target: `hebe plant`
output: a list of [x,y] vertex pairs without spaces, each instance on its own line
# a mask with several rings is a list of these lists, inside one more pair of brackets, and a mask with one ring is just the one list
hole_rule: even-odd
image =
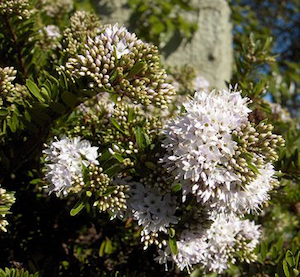
[[[2,58],[0,71],[1,173],[0,210],[2,234],[4,262],[0,266],[17,268],[0,270],[3,276],[29,276],[23,267],[43,276],[108,276],[122,274],[126,276],[172,276],[224,274],[230,276],[263,276],[275,274],[279,276],[299,276],[299,245],[297,223],[300,218],[287,212],[284,203],[286,198],[297,207],[299,196],[298,179],[299,157],[297,148],[290,145],[291,138],[297,136],[297,130],[287,128],[296,122],[290,116],[286,122],[263,96],[267,89],[267,82],[257,78],[261,66],[275,60],[269,54],[271,41],[258,41],[251,35],[241,52],[236,53],[236,69],[232,80],[235,85],[221,91],[210,89],[207,82],[200,82],[194,70],[188,67],[171,69],[171,78],[162,66],[157,47],[142,40],[122,26],[102,24],[95,14],[75,10],[71,1],[55,1],[50,7],[48,1],[32,2],[28,0],[10,1],[0,1],[1,32],[0,53]],[[277,221],[274,235],[267,236],[274,221]],[[10,244],[11,239],[20,240],[20,246],[15,248]],[[6,216],[11,208],[12,216]]]

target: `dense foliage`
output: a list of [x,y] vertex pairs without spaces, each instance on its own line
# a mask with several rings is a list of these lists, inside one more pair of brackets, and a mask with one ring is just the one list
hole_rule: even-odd
[[190,38],[197,27],[183,19],[180,12],[195,12],[195,8],[183,0],[169,1],[127,1],[132,13],[130,25],[139,37],[119,25],[104,25],[94,12],[77,11],[82,7],[93,8],[92,1],[51,0],[0,0],[0,269],[0,276],[189,276],[299,276],[300,272],[300,148],[300,137],[298,115],[300,81],[299,48],[299,25],[300,9],[298,1],[262,1],[231,0],[235,59],[232,78],[227,90],[217,92],[198,76],[196,70],[188,65],[181,68],[164,69],[159,56],[159,48],[148,42],[152,42],[163,48],[176,32]]

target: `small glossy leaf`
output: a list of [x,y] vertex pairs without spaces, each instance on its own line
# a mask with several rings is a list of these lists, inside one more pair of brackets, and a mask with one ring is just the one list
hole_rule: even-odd
[[124,131],[121,127],[119,123],[118,123],[116,119],[112,118],[110,120],[113,126],[121,132],[124,133]]
[[83,201],[82,200],[78,202],[77,202],[75,206],[74,207],[70,212],[70,215],[73,216],[77,215],[84,207],[85,205]]
[[169,228],[168,231],[169,237],[174,238],[175,236],[175,229],[173,228]]
[[173,238],[169,237],[169,244],[171,251],[174,255],[177,255],[178,253],[177,243],[175,238]]
[[300,250],[296,256],[295,263],[299,270],[300,268]]
[[105,173],[110,177],[114,176],[115,174],[119,172],[121,168],[119,164],[115,164],[103,172]]
[[135,128],[135,137],[138,144],[142,149],[145,148],[146,144],[146,142],[142,128],[138,126],[138,127]]
[[103,241],[100,246],[99,251],[99,256],[102,257],[104,256],[104,252],[106,241]]
[[284,259],[282,265],[283,266],[283,270],[286,277],[290,277],[290,274],[288,265],[286,261]]
[[261,244],[260,252],[261,254],[262,259],[264,260],[266,259],[267,251],[267,245],[265,241],[264,240]]
[[128,118],[128,122],[131,122],[133,119],[133,109],[131,108],[129,109]]
[[253,164],[247,161],[248,168],[252,170],[254,173],[259,174],[260,174],[260,173],[256,166]]
[[107,237],[106,240],[104,252],[107,254],[111,254],[113,253],[113,249],[111,239],[110,241]]
[[114,153],[114,155],[113,155],[119,162],[123,162],[124,159],[120,153]]
[[174,184],[176,185],[172,186],[172,190],[173,192],[177,192],[181,190],[182,189],[182,185],[178,183],[179,184]]
[[8,115],[9,112],[8,111],[6,108],[2,107],[1,109],[0,107],[0,117],[4,117]]
[[286,261],[290,267],[293,267],[295,264],[295,259],[293,254],[289,249],[286,253],[285,258]]
[[278,240],[276,244],[276,247],[277,251],[281,251],[283,247],[284,241],[284,239],[282,235]]
[[45,87],[42,87],[40,93],[41,91],[41,94],[44,99],[44,100],[49,101],[50,101],[50,95]]
[[146,64],[145,62],[137,62],[132,68],[127,76],[128,79],[134,76],[135,75],[136,75],[142,71]]
[[29,79],[26,80],[26,85],[31,93],[36,97],[39,101],[44,102],[45,100],[41,94],[39,89],[37,85],[32,81]]
[[117,187],[115,186],[109,186],[106,190],[104,194],[102,195],[106,196],[110,195],[115,191]]

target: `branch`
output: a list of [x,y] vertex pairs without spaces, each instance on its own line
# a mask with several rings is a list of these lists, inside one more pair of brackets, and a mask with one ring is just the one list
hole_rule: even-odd
[[17,37],[9,20],[9,16],[7,15],[6,14],[5,19],[6,23],[9,30],[11,36],[14,42],[15,49],[18,56],[18,58],[22,72],[26,79],[28,77],[27,70],[25,66],[23,55],[22,55],[20,46],[19,46]]

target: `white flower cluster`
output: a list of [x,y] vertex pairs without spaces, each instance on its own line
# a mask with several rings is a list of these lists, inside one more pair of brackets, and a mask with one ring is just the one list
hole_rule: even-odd
[[[251,110],[247,106],[247,98],[242,98],[239,91],[202,91],[196,92],[195,97],[183,105],[186,111],[184,115],[168,122],[164,131],[166,138],[163,144],[167,152],[163,160],[167,169],[182,184],[184,199],[188,193],[194,194],[200,202],[209,204],[222,211],[228,210],[242,214],[257,208],[268,198],[267,193],[272,187],[275,181],[272,177],[274,172],[272,165],[264,162],[264,157],[259,150],[242,153],[239,147],[239,139],[234,138],[243,135],[245,126],[255,130],[248,121],[248,115]],[[256,164],[260,171],[256,167],[253,171],[252,160],[261,162]],[[253,136],[250,149],[259,139]],[[251,157],[249,163],[244,157]],[[274,139],[277,143],[276,135],[272,135]]]
[[47,170],[46,177],[50,184],[50,193],[55,192],[57,196],[62,195],[67,196],[69,189],[73,186],[75,181],[82,176],[83,172],[83,166],[87,167],[91,164],[99,165],[99,162],[97,161],[98,155],[98,147],[93,147],[89,141],[83,140],[79,137],[71,138],[63,137],[62,139],[55,141],[51,142],[50,146],[42,152],[47,155],[45,159],[47,163],[46,166]]
[[[185,267],[189,271],[193,265],[198,264],[203,266],[206,271],[220,273],[227,269],[230,263],[235,263],[236,259],[248,262],[255,260],[254,249],[258,243],[260,235],[259,227],[248,220],[241,219],[246,213],[259,211],[263,203],[268,200],[270,191],[278,181],[273,177],[275,172],[271,162],[277,160],[276,148],[283,145],[284,141],[280,136],[272,134],[272,126],[261,122],[256,126],[248,121],[248,115],[251,111],[247,106],[248,98],[242,98],[240,92],[231,89],[220,91],[213,91],[201,90],[196,92],[194,97],[183,104],[185,111],[182,115],[169,121],[164,128],[165,138],[162,145],[166,152],[161,161],[166,169],[174,178],[174,184],[181,183],[183,204],[195,198],[198,204],[210,214],[211,226],[205,229],[196,228],[192,229],[190,223],[184,225],[177,240],[178,253],[172,252],[170,245],[163,250],[159,250],[158,263],[166,263],[172,260],[182,271]],[[198,222],[197,214],[193,218],[193,222]],[[198,224],[203,225],[200,220]]]
[[170,193],[163,194],[154,188],[149,188],[138,182],[131,182],[130,185],[131,186],[129,204],[134,219],[137,220],[139,225],[144,227],[143,232],[145,236],[149,235],[151,233],[162,232],[167,233],[167,228],[170,224],[174,224],[178,223],[178,218],[174,215],[176,210],[176,198],[172,197]]
[[[210,229],[209,228],[202,239],[206,242],[207,246],[203,251],[204,258],[201,262],[204,266],[206,270],[220,273],[228,268],[228,263],[235,263],[238,251],[241,250],[242,255],[246,255],[244,256],[238,258],[245,259],[249,262],[254,260],[255,258],[253,251],[259,241],[260,235],[259,226],[248,220],[241,220],[236,216],[232,215],[228,216],[220,213],[216,218]],[[250,253],[249,258],[246,254]]]
[[46,26],[45,26],[39,31],[41,38],[40,44],[44,49],[49,50],[54,50],[57,48],[61,48],[61,46],[59,42],[59,40],[62,36],[62,35],[58,26],[52,25],[48,25]]
[[[155,259],[160,263],[166,263],[169,261],[174,261],[180,270],[187,269],[189,272],[193,265],[198,264],[203,266],[206,271],[220,273],[227,269],[230,263],[235,263],[237,258],[248,262],[252,261],[256,258],[253,252],[259,241],[260,233],[259,226],[248,220],[242,220],[234,215],[219,214],[212,217],[213,221],[214,221],[210,228],[208,229],[202,234],[197,235],[188,231],[184,231],[181,235],[180,239],[177,243],[178,250],[177,254],[172,253],[168,246],[165,251],[159,250],[159,256]],[[238,257],[239,250],[241,254]]]
[[118,24],[114,24],[116,25],[108,25],[108,26],[100,36],[96,37],[97,40],[97,38],[101,40],[107,41],[106,47],[111,50],[111,52],[117,51],[116,52],[117,59],[120,59],[122,55],[126,54],[131,53],[131,48],[135,45],[136,41],[141,44],[141,40],[137,40],[136,36],[134,33],[132,33],[128,32],[126,28],[123,26],[119,27]]

